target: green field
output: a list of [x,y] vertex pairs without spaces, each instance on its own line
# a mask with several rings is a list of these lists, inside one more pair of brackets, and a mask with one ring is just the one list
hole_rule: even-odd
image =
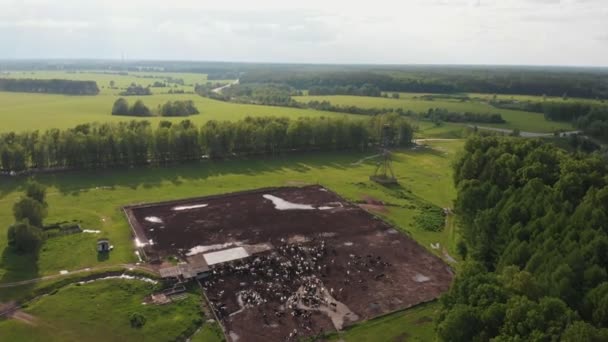
[[[42,130],[50,128],[71,128],[79,124],[94,122],[108,122],[127,121],[135,119],[143,119],[148,120],[155,124],[161,120],[182,121],[183,117],[173,118],[157,117],[139,118],[111,115],[112,105],[119,96],[115,95],[79,96],[69,96],[61,95],[0,92],[0,116],[2,120],[0,127],[0,132],[32,130]],[[303,109],[229,103],[210,99],[193,94],[159,94],[139,97],[131,96],[126,98],[132,103],[141,98],[146,105],[152,109],[170,100],[193,100],[201,113],[187,118],[197,124],[201,124],[209,120],[238,120],[250,116],[282,116],[294,118],[301,117],[350,117],[363,118],[359,116]]]
[[[205,162],[167,168],[158,168],[93,172],[89,171],[37,176],[37,180],[48,187],[49,215],[45,222],[80,220],[85,229],[101,230],[103,235],[109,237],[115,249],[107,260],[98,260],[95,248],[96,234],[82,234],[51,238],[45,244],[37,260],[5,251],[0,266],[0,283],[32,278],[37,276],[55,274],[62,270],[73,270],[81,268],[132,262],[136,261],[130,230],[120,208],[130,203],[148,202],[228,192],[270,186],[278,186],[293,183],[321,183],[352,200],[360,200],[366,194],[387,202],[406,205],[418,198],[442,207],[450,206],[456,194],[452,184],[450,161],[462,145],[462,141],[434,142],[435,149],[408,150],[395,153],[395,170],[403,188],[387,189],[367,180],[376,165],[371,160],[355,166],[350,164],[377,152],[359,153],[329,153],[313,155],[293,156],[276,159],[263,159],[217,162]],[[25,182],[21,178],[2,182],[0,186],[0,249],[4,250],[6,246],[6,229],[12,222],[12,204],[22,195],[21,190]],[[399,208],[389,211],[388,218],[400,222],[402,227],[415,235],[417,231],[408,217],[415,215],[418,210],[403,210]],[[444,238],[441,233],[431,233],[438,241]],[[411,199],[399,198],[399,192],[405,192]]]
[[404,311],[369,321],[364,324],[355,326],[341,333],[330,336],[329,341],[363,342],[372,341],[413,341],[422,342],[433,341],[435,337],[434,330],[435,318],[438,314],[440,306],[438,302],[432,302]]
[[[184,79],[186,86],[179,86],[175,89],[183,89],[188,92],[193,92],[194,84],[206,82],[206,75],[202,74],[160,73],[144,72],[125,75],[112,75],[88,72],[82,73],[52,72],[16,72],[5,77],[40,78],[54,78],[80,80],[95,80],[100,88],[100,94],[95,96],[73,96],[50,94],[0,92],[0,117],[2,121],[0,132],[32,130],[42,130],[50,128],[71,128],[79,124],[94,122],[112,122],[133,120],[138,118],[111,115],[112,106],[123,89],[109,89],[109,83],[113,80],[118,88],[124,88],[133,82],[146,86],[162,79],[136,77],[145,75],[168,76]],[[302,109],[230,103],[213,100],[193,94],[167,94],[169,88],[151,88],[153,95],[147,96],[125,96],[131,104],[140,98],[149,108],[154,109],[170,100],[193,100],[201,113],[188,118],[196,123],[201,124],[209,120],[238,120],[250,116],[282,116],[294,118],[301,117],[363,117],[344,114]],[[140,118],[156,123],[162,120],[180,121],[185,118],[171,118],[152,117]]]
[[[390,205],[383,217],[396,225],[405,233],[410,235],[432,252],[442,256],[441,251],[431,249],[429,244],[439,242],[455,257],[456,231],[452,221],[442,232],[428,232],[416,227],[414,217],[420,213],[419,203],[430,203],[442,207],[451,206],[455,196],[451,173],[451,162],[464,143],[460,140],[429,142],[433,148],[421,148],[396,152],[394,166],[401,185],[395,188],[385,188],[369,181],[368,177],[376,165],[372,159],[353,165],[359,160],[377,152],[357,153],[352,152],[307,154],[274,159],[262,159],[216,162],[204,162],[167,168],[159,168],[67,173],[35,176],[36,180],[48,187],[49,216],[46,221],[82,220],[83,228],[101,230],[103,235],[109,237],[115,248],[107,259],[98,259],[95,249],[96,234],[80,234],[51,238],[46,241],[38,259],[15,254],[6,247],[6,229],[12,223],[11,206],[22,194],[25,179],[14,179],[0,183],[0,249],[4,250],[0,264],[0,283],[57,274],[62,270],[72,271],[81,268],[117,265],[136,261],[130,229],[120,208],[125,204],[156,201],[236,191],[262,187],[314,183],[321,183],[352,201],[359,201],[369,195]],[[33,315],[64,320],[52,323],[66,333],[56,336],[68,338],[81,334],[80,326],[87,327],[92,331],[97,327],[92,313],[82,315],[70,308],[83,304],[77,299],[83,296],[80,288],[68,286],[52,296],[33,304],[28,310]],[[0,323],[0,334],[7,330],[16,336],[36,338],[37,334],[52,333],[44,328],[29,330],[13,320]],[[38,284],[6,289],[0,299],[21,298],[43,285]],[[123,320],[116,318],[116,334],[138,334],[123,325]],[[139,302],[143,292],[139,291],[132,303]],[[424,329],[423,337],[434,334],[430,329]],[[198,334],[214,334],[204,329]],[[115,311],[102,308],[93,312]],[[72,320],[76,326],[70,326],[70,317],[76,315]],[[142,335],[129,335],[136,339]],[[358,329],[367,330],[363,324]],[[377,329],[377,324],[373,324],[371,329]],[[85,330],[81,336],[89,336]],[[399,330],[400,324],[392,328]]]
[[328,101],[334,105],[349,106],[355,106],[365,108],[399,108],[416,112],[425,112],[432,108],[441,108],[459,112],[488,113],[500,113],[506,122],[505,124],[480,124],[480,126],[485,126],[509,129],[518,129],[522,131],[535,132],[551,132],[562,129],[567,130],[573,129],[571,124],[562,122],[547,121],[542,114],[522,111],[500,109],[493,107],[486,103],[475,101],[461,102],[457,100],[446,99],[428,100],[417,98],[416,97],[424,94],[410,94],[399,99],[376,97],[350,96],[303,96],[293,97],[298,101],[302,102],[317,101]]
[[[99,230],[115,247],[108,258],[99,258],[95,250],[98,234],[86,233],[49,238],[41,250],[38,258],[16,254],[7,247],[6,232],[12,221],[12,206],[20,197],[27,179],[22,178],[4,179],[0,184],[0,284],[89,268],[100,271],[137,261],[130,229],[121,209],[124,205],[230,192],[263,187],[320,183],[352,201],[360,201],[368,195],[387,204],[387,212],[379,214],[432,252],[443,257],[443,251],[430,248],[431,243],[439,243],[455,258],[455,243],[458,238],[454,220],[450,219],[442,232],[427,232],[415,224],[415,217],[421,213],[421,205],[432,204],[441,207],[451,207],[455,196],[451,173],[451,163],[463,144],[462,140],[428,142],[432,147],[394,152],[394,168],[401,185],[390,189],[371,182],[367,179],[375,167],[374,159],[357,162],[378,152],[335,152],[295,155],[278,158],[224,161],[207,161],[168,168],[147,168],[73,172],[33,176],[35,180],[47,186],[49,213],[46,223],[77,220],[86,229]],[[46,335],[51,340],[96,340],[100,339],[157,340],[172,340],[200,314],[191,310],[191,303],[200,303],[200,297],[192,293],[186,301],[166,307],[141,307],[141,299],[151,291],[146,284],[123,281],[100,281],[82,286],[69,285],[62,287],[52,295],[28,304],[25,312],[37,318],[38,325],[32,328],[22,322],[14,320],[0,321],[0,336],[8,336],[12,340],[37,340]],[[130,73],[126,76],[91,73],[38,72],[32,73],[12,74],[8,77],[95,79],[102,91],[98,96],[72,96],[0,92],[0,115],[2,122],[0,132],[72,127],[80,123],[130,120],[134,118],[111,116],[110,111],[120,89],[109,89],[110,80],[115,81],[117,87],[126,87],[132,82],[145,85],[161,79],[136,77],[153,73]],[[191,99],[202,113],[188,118],[199,125],[211,119],[236,120],[249,116],[273,115],[290,117],[313,116],[351,117],[359,119],[367,117],[302,109],[239,104],[216,101],[193,94],[166,94],[167,88],[153,88],[154,96],[127,97],[132,102],[141,97],[151,109],[169,100]],[[434,334],[430,319],[436,316],[437,304],[430,304],[359,325],[345,332],[341,338],[347,341],[359,341],[382,332],[382,337],[398,338],[407,330],[408,338],[426,340]],[[417,137],[460,138],[464,129],[463,125],[447,124],[436,126],[427,122],[417,122]],[[0,302],[31,297],[33,293],[41,293],[43,288],[52,288],[61,278],[0,290]],[[149,320],[143,329],[132,329],[124,315],[137,307]],[[219,341],[217,326],[206,325],[192,337],[194,341]],[[189,84],[206,81],[205,74],[171,74]],[[165,324],[157,325],[160,316],[171,318]],[[347,97],[354,101],[367,101],[371,98]],[[112,331],[110,335],[101,333],[103,326]],[[155,123],[166,118],[145,118]],[[186,91],[192,90],[191,86],[183,86]],[[90,293],[105,293],[96,297]]]
[[[30,316],[28,321],[14,319],[0,321],[0,335],[4,341],[169,341],[198,326],[202,320],[200,309],[200,295],[188,292],[184,299],[167,305],[146,305],[142,303],[145,296],[153,292],[154,285],[136,280],[127,280],[109,279],[81,285],[76,284],[67,286],[50,295],[42,297],[29,304],[23,311]],[[146,322],[142,328],[130,327],[130,316],[133,312],[145,316]]]
[[[145,72],[136,72],[130,71],[125,75],[118,74],[118,71],[111,73],[107,72],[91,71],[70,72],[62,71],[15,71],[3,76],[5,78],[21,78],[44,79],[65,79],[85,81],[96,81],[102,95],[117,95],[125,88],[133,83],[141,85],[145,87],[150,86],[157,81],[164,82],[166,77],[170,77],[184,80],[184,85],[169,84],[171,87],[157,88],[152,88],[154,93],[166,93],[171,89],[182,89],[185,91],[192,91],[195,84],[202,84],[207,82],[207,74],[185,73]],[[213,80],[212,82],[226,83],[230,80],[220,81]],[[114,89],[110,88],[110,81],[114,81]]]

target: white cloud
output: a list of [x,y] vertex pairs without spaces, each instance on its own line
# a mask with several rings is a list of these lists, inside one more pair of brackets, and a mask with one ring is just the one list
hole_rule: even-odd
[[605,37],[605,24],[608,13],[608,3],[604,0],[377,0],[372,2],[312,0],[297,2],[278,0],[239,1],[177,0],[84,1],[78,0],[0,0],[0,58],[70,57],[75,58],[118,58],[124,52],[129,58],[334,63],[421,63],[552,64],[601,65],[607,63],[600,58],[608,53]]

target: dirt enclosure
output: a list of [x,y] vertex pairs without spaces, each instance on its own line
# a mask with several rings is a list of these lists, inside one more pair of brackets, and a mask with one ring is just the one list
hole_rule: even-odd
[[148,260],[155,261],[171,256],[184,260],[203,254],[210,265],[208,275],[200,281],[215,311],[232,341],[292,341],[337,329],[390,312],[434,299],[447,290],[453,277],[450,269],[443,261],[385,222],[321,186],[274,188],[154,204],[125,207],[126,211],[138,241]]

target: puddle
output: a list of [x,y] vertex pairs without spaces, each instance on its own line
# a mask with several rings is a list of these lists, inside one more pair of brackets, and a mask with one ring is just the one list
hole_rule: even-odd
[[139,238],[135,238],[135,243],[136,247],[144,247],[148,245],[149,243],[151,246],[152,242],[151,239],[149,242],[145,242],[145,243],[140,241]]
[[413,280],[419,283],[423,282],[427,282],[427,281],[431,280],[431,278],[419,273],[413,277]]
[[279,197],[274,196],[269,194],[264,194],[263,197],[273,202],[275,209],[280,210],[312,210],[316,209],[313,206],[305,204],[298,204],[287,201]]
[[344,242],[344,245],[347,246],[352,246],[355,244],[352,242]]
[[149,222],[156,223],[163,223],[163,222],[160,218],[153,216],[148,216],[150,217],[145,217],[145,220]]
[[83,229],[82,231],[83,233],[87,233],[98,234],[102,232],[99,230],[93,230],[87,229]]
[[153,284],[157,284],[158,282],[156,280],[144,277],[139,277],[123,274],[119,276],[109,276],[91,280],[83,281],[78,282],[78,284],[82,284],[80,285],[91,283],[96,281],[112,279],[120,279],[133,280],[137,280]]
[[240,336],[233,331],[230,331],[229,334],[230,339],[234,342],[238,341],[240,337],[238,337]]
[[172,208],[172,210],[176,211],[189,210],[194,209],[207,207],[209,205],[207,204],[195,204],[197,205],[181,206],[177,206]]

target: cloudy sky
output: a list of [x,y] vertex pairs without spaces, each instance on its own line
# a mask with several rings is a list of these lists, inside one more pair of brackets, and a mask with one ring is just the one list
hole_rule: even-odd
[[0,0],[0,59],[25,58],[99,58],[120,59],[123,54],[128,59],[159,59],[225,61],[330,63],[452,64],[504,64],[608,66],[608,0],[376,0],[372,1],[312,0],[295,1],[283,0],[102,0]]

